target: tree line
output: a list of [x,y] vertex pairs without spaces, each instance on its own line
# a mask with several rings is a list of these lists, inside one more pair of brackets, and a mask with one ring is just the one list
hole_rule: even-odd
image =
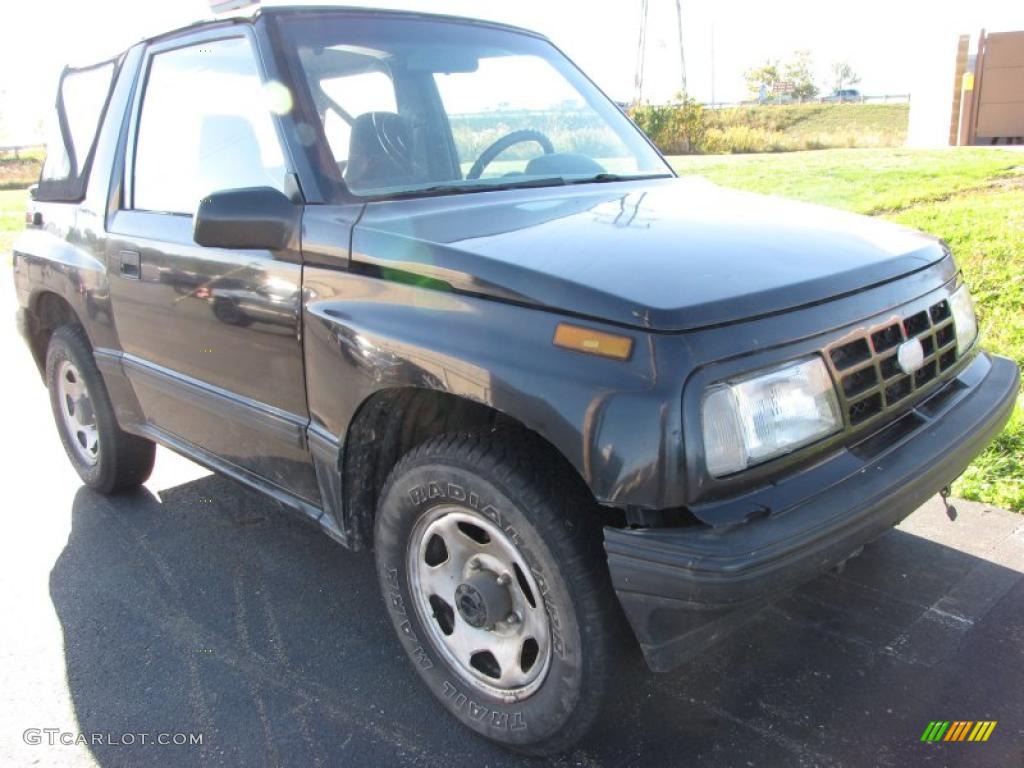
[[[803,101],[816,99],[820,92],[819,87],[815,81],[813,59],[809,50],[797,50],[786,60],[768,60],[762,65],[748,69],[744,74],[747,90],[751,97],[763,100],[766,93],[773,96],[780,84],[787,83],[792,85],[792,91],[789,92],[793,99]],[[837,61],[832,64],[826,86],[833,93],[846,89],[860,82],[861,78],[847,61]]]

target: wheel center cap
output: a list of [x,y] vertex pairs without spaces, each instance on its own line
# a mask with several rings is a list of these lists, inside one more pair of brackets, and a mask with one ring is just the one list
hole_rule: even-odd
[[455,605],[462,619],[469,625],[475,628],[490,628],[498,621],[508,616],[512,609],[511,597],[507,589],[498,583],[494,574],[480,574],[458,585],[455,592]]

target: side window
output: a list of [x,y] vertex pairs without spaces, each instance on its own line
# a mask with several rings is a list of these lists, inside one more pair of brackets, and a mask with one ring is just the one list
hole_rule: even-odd
[[397,112],[397,102],[394,85],[390,77],[382,71],[374,70],[320,80],[319,86],[325,96],[327,105],[324,117],[324,128],[329,145],[336,162],[341,163],[348,160],[352,128],[352,122],[361,115],[373,112]]
[[192,215],[202,197],[214,191],[255,186],[268,186],[283,190],[286,168],[252,50],[247,38],[237,38],[213,41],[155,54],[151,60],[138,126],[134,166],[134,209]]
[[42,183],[61,181],[68,179],[72,176],[70,153],[65,145],[61,132],[59,118],[56,112],[51,115],[47,125],[46,154],[41,171],[40,179]]
[[111,87],[114,70],[113,62],[96,68],[67,76],[63,79],[61,94],[67,118],[71,141],[79,172],[92,147],[98,132],[101,115]]
[[104,107],[111,89],[116,68],[113,61],[78,70],[65,70],[60,82],[57,102],[63,109],[67,127],[67,137],[61,132],[58,110],[54,111],[48,126],[47,152],[40,177],[40,199],[71,200],[79,198],[84,189],[89,162],[99,129]]

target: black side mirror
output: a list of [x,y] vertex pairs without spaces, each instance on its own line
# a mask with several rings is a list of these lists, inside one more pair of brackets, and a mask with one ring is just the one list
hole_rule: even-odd
[[281,192],[271,187],[251,187],[216,192],[201,200],[194,222],[193,238],[196,243],[203,246],[239,249],[260,249],[279,250],[287,248],[300,225],[301,209]]

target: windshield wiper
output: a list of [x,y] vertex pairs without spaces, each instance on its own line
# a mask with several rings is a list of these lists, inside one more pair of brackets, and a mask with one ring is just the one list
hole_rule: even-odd
[[599,183],[655,179],[671,178],[671,174],[618,174],[605,172],[583,178],[571,180],[567,183],[574,184]]
[[527,188],[541,187],[562,186],[568,183],[562,176],[514,181],[506,181],[484,184],[445,184],[381,194],[379,199],[401,199],[428,196],[437,196]]
[[484,184],[441,184],[374,195],[373,199],[390,200],[508,190],[515,189],[549,187],[595,183],[671,178],[671,174],[635,174],[629,175],[610,173],[600,173],[588,177],[577,179],[570,179],[560,176],[497,181]]

